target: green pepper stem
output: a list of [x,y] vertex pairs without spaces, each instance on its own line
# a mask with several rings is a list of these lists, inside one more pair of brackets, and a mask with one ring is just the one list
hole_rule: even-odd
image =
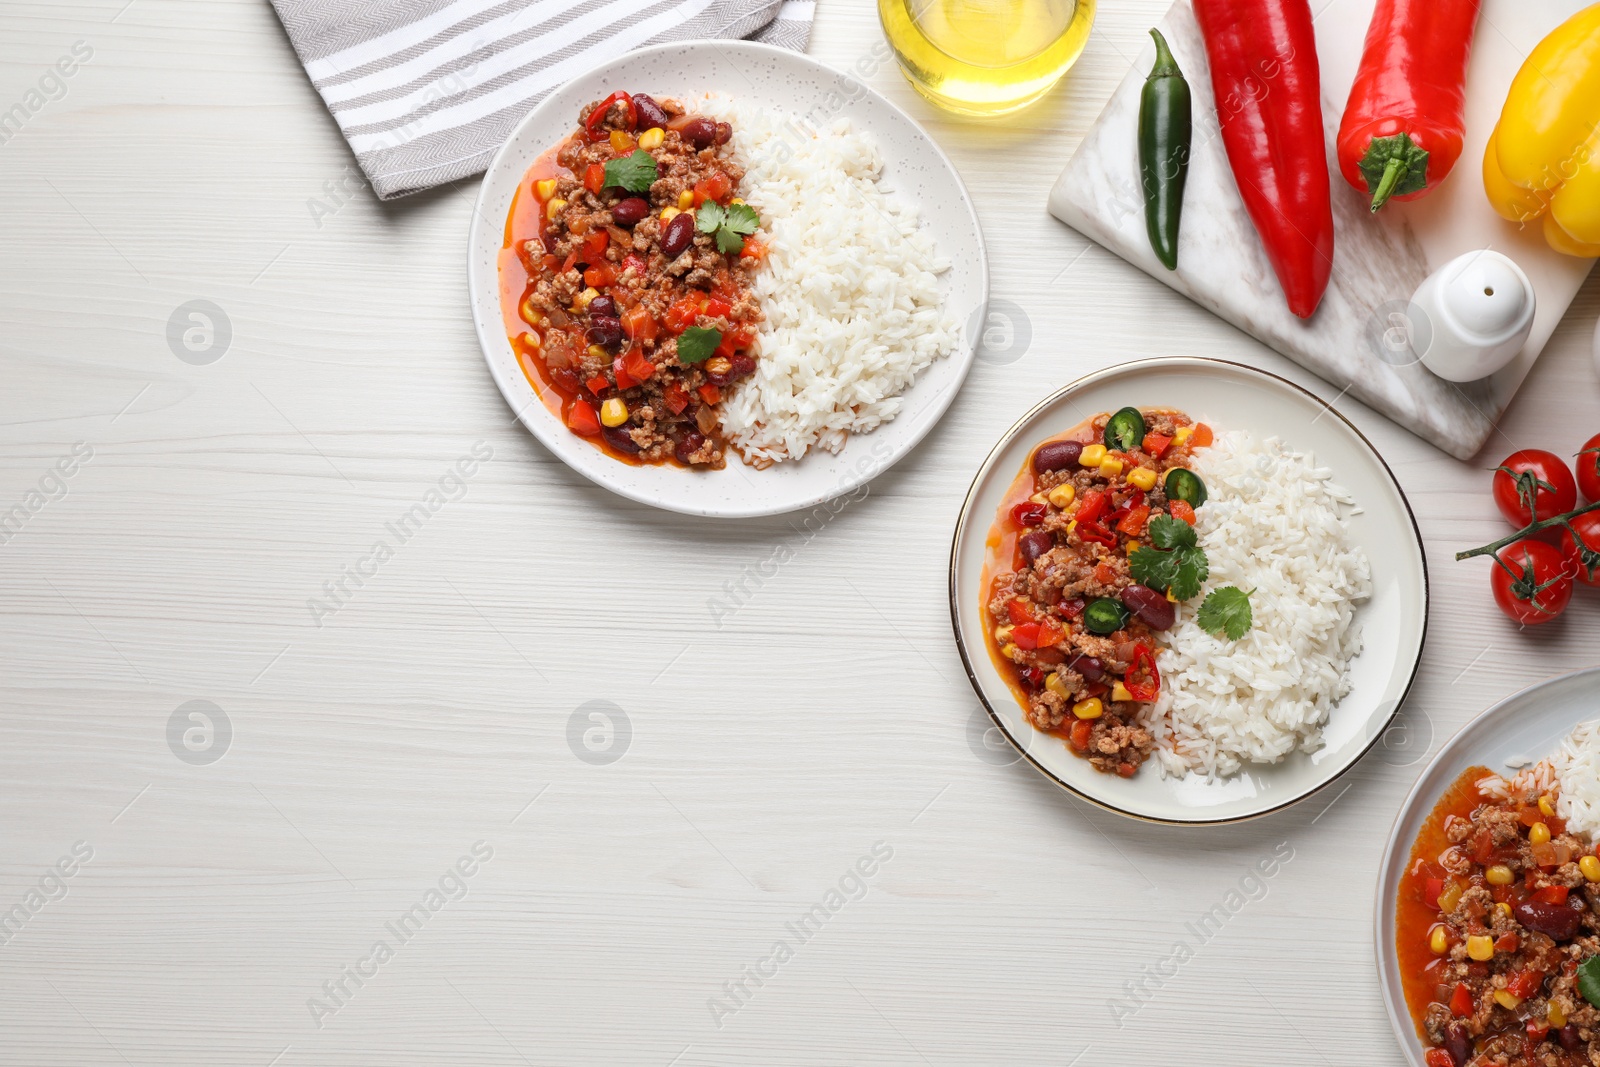
[[1166,77],[1182,77],[1182,73],[1163,36],[1157,29],[1153,28],[1148,31],[1154,40],[1157,53],[1155,62],[1147,78]]
[[1372,213],[1378,212],[1387,201],[1407,168],[1407,164],[1402,156],[1397,155],[1390,158],[1386,163],[1384,173],[1374,193],[1370,208]]
[[1459,561],[1481,555],[1496,553],[1499,549],[1546,529],[1565,526],[1572,519],[1582,515],[1600,510],[1600,502],[1596,502],[1560,515],[1533,522],[1513,534],[1486,545],[1456,553],[1455,559]]

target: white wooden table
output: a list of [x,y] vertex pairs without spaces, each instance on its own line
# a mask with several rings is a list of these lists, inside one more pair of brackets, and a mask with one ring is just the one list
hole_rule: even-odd
[[[1183,352],[1239,358],[1338,394],[1045,216],[1045,192],[1117,81],[1164,0],[1106,4],[1085,57],[1057,92],[1013,121],[985,124],[936,115],[884,64],[867,79],[929,125],[974,192],[990,246],[995,296],[1020,309],[1030,340],[982,361],[936,434],[816,534],[787,519],[711,524],[630,505],[574,476],[513,423],[479,356],[466,311],[463,252],[472,183],[381,206],[355,184],[349,155],[263,0],[7,0],[0,4],[0,109],[19,101],[81,40],[93,53],[0,149],[0,512],[42,487],[46,501],[0,549],[0,915],[19,904],[27,918],[0,930],[0,1063],[21,1065],[626,1064],[1400,1064],[1374,981],[1371,898],[1382,839],[1424,754],[1489,703],[1533,681],[1596,661],[1600,599],[1585,595],[1562,623],[1519,635],[1491,607],[1484,564],[1450,555],[1501,533],[1484,472],[1515,444],[1572,453],[1600,422],[1589,341],[1600,299],[1592,280],[1480,461],[1459,464],[1347,400],[1336,402],[1384,451],[1418,512],[1432,572],[1431,640],[1408,713],[1412,744],[1365,760],[1335,790],[1281,816],[1236,828],[1183,832],[1140,825],[1085,807],[991,747],[950,638],[944,579],[951,523],[973,470],[998,433],[1048,390],[1081,373],[1143,355]],[[867,0],[823,0],[811,52],[842,69],[882,39]],[[224,355],[204,366],[175,358],[168,318],[190,300],[212,301],[232,326]],[[381,566],[369,548],[476,446],[493,455]],[[719,618],[708,605],[788,545],[793,556]],[[1283,861],[1248,899],[1228,895],[1274,850]],[[210,737],[179,709],[194,700],[218,707]],[[1228,922],[1198,937],[1189,923],[1232,900]],[[58,481],[49,474],[79,441],[93,456]],[[307,607],[343,579],[335,611]],[[794,933],[814,904],[828,919]]]

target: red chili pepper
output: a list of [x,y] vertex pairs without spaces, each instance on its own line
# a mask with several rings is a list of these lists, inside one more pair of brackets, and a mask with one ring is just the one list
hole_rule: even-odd
[[[1154,654],[1148,645],[1141,642],[1135,644],[1128,668],[1123,679],[1124,686],[1135,701],[1147,703],[1155,701],[1159,694],[1161,681]],[[1136,674],[1143,674],[1147,677],[1136,677]]]
[[1321,102],[1321,83],[1309,0],[1195,0],[1194,10],[1206,47],[1223,142],[1239,191],[1283,289],[1290,311],[1304,319],[1313,314],[1328,286],[1334,253],[1334,233]]
[[1465,982],[1458,982],[1450,1000],[1450,1009],[1455,1016],[1467,1016],[1472,1014],[1474,998]]
[[1031,502],[1024,502],[1013,507],[1011,514],[1012,519],[1021,526],[1030,527],[1039,525],[1044,519],[1048,512],[1047,505]]
[[1462,152],[1464,132],[1465,76],[1481,0],[1378,0],[1366,37],[1362,59],[1345,108],[1336,144],[1340,171],[1350,185],[1370,198],[1371,211],[1376,212],[1389,200],[1407,201],[1424,196],[1448,175]]
[[590,141],[598,141],[606,139],[608,133],[600,128],[602,123],[612,104],[620,100],[626,107],[628,129],[633,129],[637,123],[637,111],[630,94],[618,91],[605,98],[591,113],[586,123],[586,133]]
[[1082,541],[1098,543],[1109,547],[1113,547],[1117,544],[1116,535],[1096,523],[1079,521],[1074,529],[1074,531]]

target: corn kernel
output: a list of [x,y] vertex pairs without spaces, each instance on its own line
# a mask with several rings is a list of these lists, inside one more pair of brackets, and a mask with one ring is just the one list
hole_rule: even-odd
[[1449,945],[1445,925],[1439,924],[1434,926],[1429,939],[1430,950],[1437,955],[1443,955],[1448,951]]
[[601,360],[606,359],[607,353],[601,346],[595,345],[589,345],[587,349],[587,353],[592,359]]
[[1517,997],[1510,993],[1506,990],[1500,989],[1493,994],[1495,1001],[1508,1010],[1515,1010],[1522,1001],[1522,998]]
[[609,135],[609,142],[613,151],[620,153],[630,152],[635,146],[633,138],[626,132],[622,130],[612,130]]
[[535,194],[541,200],[548,200],[554,196],[558,184],[555,178],[537,181],[534,186]]
[[600,295],[595,288],[589,287],[580,292],[576,299],[577,306],[581,308],[586,308],[595,299]]
[[1128,473],[1127,482],[1140,490],[1149,491],[1155,486],[1157,476],[1153,469],[1142,467],[1138,467]]
[[1081,466],[1091,468],[1098,467],[1105,458],[1107,449],[1101,444],[1092,444],[1083,448],[1080,454],[1079,462]]
[[1072,504],[1076,498],[1076,488],[1070,484],[1063,484],[1049,491],[1047,499],[1052,504],[1058,508],[1064,509]]
[[1072,706],[1073,713],[1077,718],[1086,720],[1099,718],[1103,713],[1103,704],[1099,698],[1089,698]]
[[1133,699],[1132,695],[1121,681],[1114,682],[1111,696],[1113,701],[1130,701]]
[[743,204],[746,202],[741,198],[735,197],[730,200],[730,205],[738,205]]
[[1549,842],[1551,838],[1551,834],[1548,825],[1542,822],[1537,822],[1529,829],[1529,840],[1531,844],[1537,845]]
[[1547,1008],[1547,1021],[1552,1028],[1559,1028],[1565,1026],[1567,1021],[1567,1017],[1565,1012],[1557,1001],[1551,999]]
[[1032,495],[1029,499],[1030,502],[1038,504],[1044,504],[1048,502],[1048,498],[1047,494],[1043,492],[1039,492]]
[[1466,884],[1460,882],[1452,881],[1441,894],[1439,898],[1440,911],[1448,914],[1453,911],[1464,893]]
[[1004,645],[1010,642],[1014,627],[1010,625],[1004,625],[997,628],[994,633],[995,640],[997,644]]
[[519,308],[519,314],[523,321],[531,325],[537,325],[541,316],[541,313],[537,306],[533,304],[531,297],[522,302]]
[[657,127],[645,131],[638,137],[638,145],[640,149],[652,150],[660,146],[664,139],[664,132],[661,128]]
[[663,222],[667,222],[674,218],[682,212],[676,207],[669,206],[663,209],[660,214],[660,217]]
[[1469,935],[1466,940],[1467,955],[1473,960],[1482,962],[1492,959],[1494,955],[1493,939],[1486,935]]
[[693,191],[686,189],[679,194],[677,205],[680,210],[686,210],[694,205]]
[[540,337],[536,332],[530,331],[526,331],[521,334],[520,339],[525,349],[532,350],[538,350],[543,345]]
[[1121,475],[1125,465],[1119,460],[1107,457],[1098,466],[1098,474],[1108,480],[1113,480]]
[[1045,684],[1046,689],[1065,700],[1070,700],[1073,694],[1059,674],[1054,672],[1047,676]]
[[1168,601],[1175,604],[1180,602],[1177,597],[1176,598],[1169,589],[1166,594],[1166,597]]
[[722,375],[728,374],[732,367],[731,361],[725,357],[718,356],[714,356],[706,361],[705,369],[708,373]]
[[1497,904],[1497,909],[1504,915],[1508,917],[1512,916],[1512,910],[1510,904],[1505,902],[1501,902]]
[[1125,547],[1126,554],[1130,556],[1141,547],[1140,543],[1136,540],[1129,540]]
[[1515,876],[1510,867],[1502,864],[1496,864],[1488,868],[1485,873],[1486,880],[1492,885],[1501,886],[1509,885],[1515,880]]
[[557,198],[549,201],[546,205],[546,214],[547,218],[553,220],[560,211],[565,207],[568,202],[563,199]]
[[1013,643],[1007,643],[1002,646],[1001,652],[1007,659],[1016,660],[1020,654],[1020,649]]
[[1600,859],[1592,855],[1585,855],[1578,861],[1580,870],[1587,881],[1592,882],[1600,882]]
[[629,416],[627,405],[620,397],[613,397],[604,401],[601,408],[600,417],[602,424],[607,427],[614,428],[623,425],[627,420]]
[[1187,442],[1194,432],[1193,427],[1183,427],[1177,429],[1173,435],[1172,446],[1176,447],[1181,446]]
[[1547,817],[1552,817],[1557,813],[1551,797],[1547,794],[1540,796],[1538,800],[1538,807],[1540,812]]

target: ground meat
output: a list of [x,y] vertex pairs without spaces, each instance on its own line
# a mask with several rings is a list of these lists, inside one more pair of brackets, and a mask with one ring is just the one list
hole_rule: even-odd
[[[587,122],[601,102],[595,101],[580,109],[578,130],[558,147],[553,191],[540,197],[542,225],[516,246],[530,279],[519,310],[530,330],[516,342],[543,371],[544,384],[560,392],[568,425],[582,433],[581,407],[592,421],[605,414],[604,402],[616,398],[626,406],[626,422],[596,435],[614,452],[638,462],[676,461],[693,466],[722,467],[726,455],[717,413],[722,397],[756,370],[758,325],[764,319],[751,285],[761,249],[759,238],[749,240],[750,255],[719,252],[712,235],[696,233],[686,251],[669,258],[663,251],[668,219],[710,197],[725,205],[735,199],[744,172],[724,143],[699,150],[669,127],[655,146],[642,149],[626,101],[616,100],[597,123],[598,140],[588,136]],[[657,175],[645,195],[650,211],[631,227],[617,224],[616,206],[638,195],[602,182],[605,165],[643,149],[655,161]],[[678,337],[691,327],[718,331],[720,344],[713,356],[686,363],[679,358]],[[681,104],[657,101],[674,121],[685,115]]]

